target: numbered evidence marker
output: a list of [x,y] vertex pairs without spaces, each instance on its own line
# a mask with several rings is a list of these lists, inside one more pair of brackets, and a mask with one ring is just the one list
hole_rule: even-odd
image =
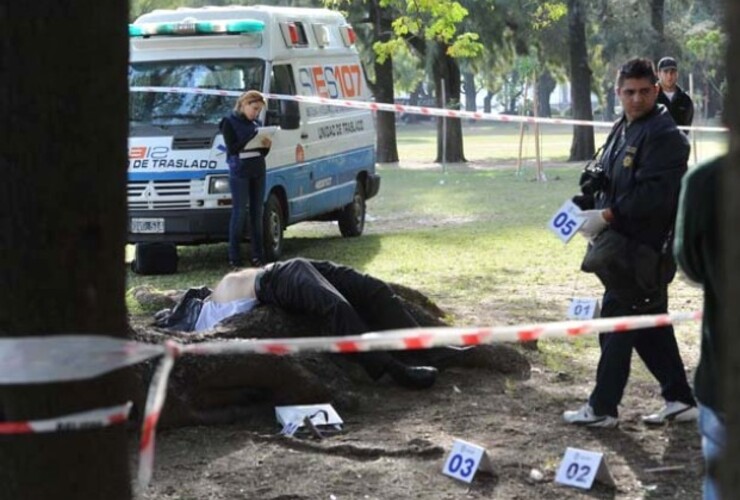
[[319,429],[327,429],[338,431],[342,429],[343,421],[331,404],[316,404],[312,405],[275,406],[276,419],[282,427],[281,434],[288,436],[293,436],[300,428],[305,427],[304,419],[309,418],[312,424]]
[[600,312],[599,301],[595,298],[574,298],[571,299],[567,314],[567,318],[575,320],[587,320],[599,317]]
[[584,489],[590,489],[595,479],[607,485],[615,486],[615,482],[608,469],[603,453],[595,452],[568,447],[558,469],[555,479],[555,482]]
[[548,228],[556,234],[564,243],[568,243],[585,222],[584,218],[579,216],[581,209],[570,200],[567,200],[559,209],[551,219],[548,224]]
[[465,482],[471,483],[475,474],[478,470],[482,471],[493,472],[493,468],[487,452],[484,448],[474,444],[462,440],[456,439],[450,452],[445,462],[442,472],[446,475]]

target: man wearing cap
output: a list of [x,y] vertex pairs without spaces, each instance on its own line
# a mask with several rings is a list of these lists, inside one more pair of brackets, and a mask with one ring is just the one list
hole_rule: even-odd
[[[690,126],[693,119],[694,110],[693,103],[688,94],[677,85],[678,76],[677,63],[673,57],[663,57],[658,63],[658,71],[660,90],[657,102],[666,106],[675,122],[679,126]],[[687,135],[689,131],[684,131]]]

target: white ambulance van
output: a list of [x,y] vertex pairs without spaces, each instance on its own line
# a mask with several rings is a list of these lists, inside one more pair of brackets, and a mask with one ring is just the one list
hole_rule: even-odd
[[[157,10],[142,16],[130,25],[130,122],[128,166],[128,241],[137,244],[134,271],[142,273],[172,272],[176,245],[227,241],[231,202],[224,142],[217,125],[232,110],[237,97],[211,94],[202,91],[242,91],[254,89],[273,94],[324,97],[345,100],[367,100],[372,99],[355,46],[355,31],[340,14],[332,10],[260,6],[233,6]],[[271,261],[280,258],[286,226],[306,220],[337,220],[342,236],[360,236],[365,224],[365,201],[379,192],[380,178],[375,172],[375,124],[370,111],[336,106],[270,99],[261,117],[265,126],[280,126],[272,138],[272,148],[267,158],[267,180],[264,215],[265,257]],[[164,89],[194,89],[193,93],[151,91],[153,87]]]

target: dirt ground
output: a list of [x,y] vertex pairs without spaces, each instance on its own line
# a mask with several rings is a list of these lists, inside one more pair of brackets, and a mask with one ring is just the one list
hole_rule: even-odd
[[[563,424],[559,418],[563,410],[577,408],[586,398],[592,386],[597,350],[591,345],[575,365],[554,369],[541,351],[525,350],[533,368],[529,380],[508,379],[501,375],[457,368],[443,371],[433,389],[412,392],[393,385],[387,380],[358,387],[363,403],[355,411],[342,413],[344,432],[322,439],[281,437],[271,407],[250,420],[226,426],[192,427],[159,431],[157,438],[153,483],[142,496],[146,500],[213,499],[297,500],[302,499],[532,499],[599,498],[632,499],[700,499],[703,468],[699,436],[694,423],[652,428],[641,423],[640,416],[657,410],[662,403],[657,385],[635,357],[633,373],[621,409],[618,429],[586,429]],[[596,483],[591,490],[580,490],[554,483],[555,474],[567,446],[601,452],[616,484],[615,488]],[[484,447],[490,456],[494,473],[478,473],[470,485],[443,475],[441,469],[455,439],[462,439]],[[478,304],[459,304],[451,297],[436,301],[440,307],[477,324],[513,323],[525,318],[504,317],[494,298],[482,298]],[[700,306],[700,292],[678,281],[672,289],[672,310],[692,310]],[[698,342],[690,333],[695,325],[683,328],[681,351],[688,369],[693,372],[698,356]]]

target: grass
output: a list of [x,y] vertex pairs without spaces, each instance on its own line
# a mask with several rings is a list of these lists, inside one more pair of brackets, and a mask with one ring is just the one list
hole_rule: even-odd
[[[435,130],[432,124],[399,127],[398,141],[401,164],[379,166],[383,182],[378,196],[368,201],[368,219],[363,237],[342,239],[334,222],[305,223],[287,228],[284,258],[299,256],[337,261],[385,279],[419,289],[449,311],[457,324],[497,324],[562,320],[570,297],[596,297],[602,290],[595,278],[577,271],[586,245],[579,236],[566,246],[546,229],[546,223],[564,201],[575,193],[582,163],[564,163],[570,143],[570,128],[543,127],[543,156],[558,161],[544,162],[548,182],[535,182],[534,161],[527,161],[519,174],[513,166],[518,150],[518,126],[507,124],[465,126],[465,148],[470,164],[450,165],[444,171],[431,163],[435,153]],[[228,269],[226,244],[180,247],[179,274],[166,276],[138,276],[128,271],[128,289],[146,284],[159,290],[180,289],[206,284],[212,286]],[[563,348],[575,356],[593,343],[585,340],[560,348],[556,342],[542,351],[544,364],[563,366]],[[724,151],[723,136],[704,134],[698,142],[701,151]],[[675,286],[684,302],[698,304],[697,291]],[[129,292],[126,299],[131,314],[146,313]]]

